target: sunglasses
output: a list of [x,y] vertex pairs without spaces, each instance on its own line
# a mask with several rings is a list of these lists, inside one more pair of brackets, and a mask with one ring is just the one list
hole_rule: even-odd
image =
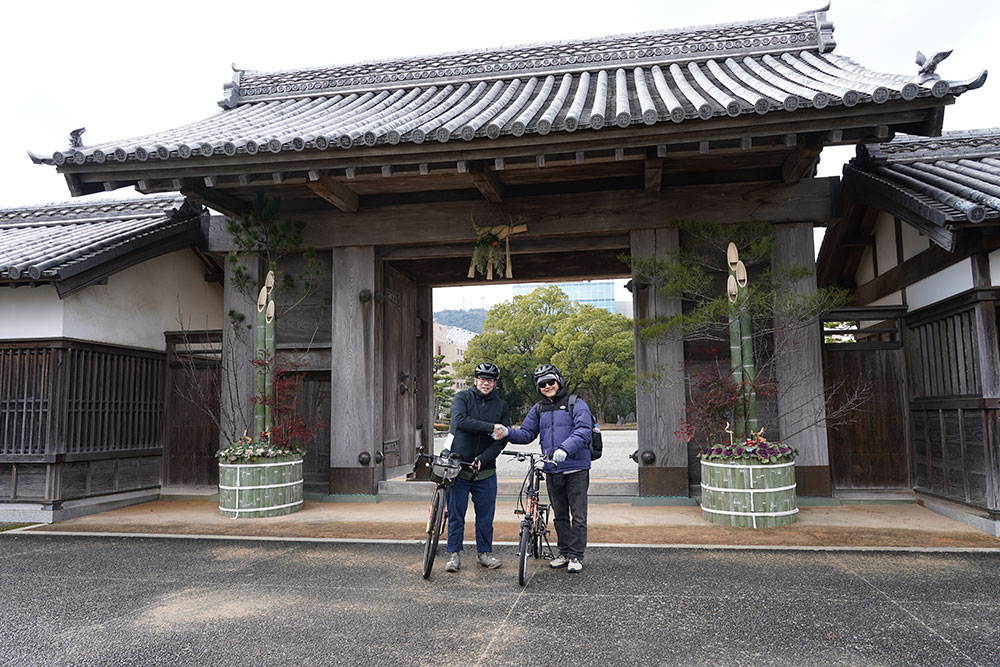
[[538,388],[541,389],[547,387],[552,386],[557,384],[557,380],[549,379],[550,380],[545,380],[538,383]]

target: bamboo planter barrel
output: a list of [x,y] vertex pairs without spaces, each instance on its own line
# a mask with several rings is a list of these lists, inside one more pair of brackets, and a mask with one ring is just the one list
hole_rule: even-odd
[[219,464],[219,480],[220,515],[231,518],[259,518],[286,515],[303,508],[303,467],[301,457],[274,457],[248,463]]
[[702,519],[723,526],[762,528],[783,526],[795,522],[797,512],[794,462],[770,464],[728,461],[709,461],[701,460]]

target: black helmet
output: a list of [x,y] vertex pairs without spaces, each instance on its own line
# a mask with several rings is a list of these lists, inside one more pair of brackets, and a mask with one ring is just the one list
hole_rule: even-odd
[[553,379],[557,381],[561,388],[564,384],[564,383],[559,370],[554,365],[548,364],[542,364],[534,371],[533,375],[536,386],[542,381]]
[[494,364],[489,362],[480,362],[475,368],[474,373],[474,377],[483,377],[495,379],[499,379],[500,372],[498,367]]

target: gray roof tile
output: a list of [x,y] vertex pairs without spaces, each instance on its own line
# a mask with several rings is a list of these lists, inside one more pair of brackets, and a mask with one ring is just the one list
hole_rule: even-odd
[[5,209],[0,209],[0,281],[57,281],[101,262],[105,256],[116,255],[127,247],[144,245],[187,230],[199,223],[199,212],[186,206],[182,197],[172,195],[82,204],[77,202]]
[[982,85],[986,74],[964,81],[943,81],[935,73],[909,76],[873,72],[833,52],[832,25],[821,10],[791,17],[513,48],[270,73],[237,70],[220,113],[205,120],[145,136],[59,151],[49,157],[31,156],[36,162],[54,165],[184,159],[208,156],[228,156],[405,143],[494,140],[505,135],[541,134],[644,124],[695,122],[721,116],[791,112],[810,107],[843,106],[959,94]]
[[940,137],[931,138],[902,135],[890,142],[859,147],[859,157],[852,160],[847,169],[854,177],[872,180],[944,215],[939,218],[941,223],[977,223],[1000,220],[1000,128],[943,133]]

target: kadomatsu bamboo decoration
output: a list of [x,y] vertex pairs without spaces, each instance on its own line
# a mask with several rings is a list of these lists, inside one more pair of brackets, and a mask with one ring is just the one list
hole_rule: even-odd
[[269,271],[258,295],[257,305],[256,338],[256,357],[259,362],[255,380],[255,388],[257,397],[265,397],[269,400],[256,402],[254,414],[254,427],[257,434],[271,431],[273,427],[273,415],[271,414],[270,401],[273,397],[273,375],[272,370],[274,355],[274,302],[271,296],[274,284],[274,272]]
[[727,262],[729,269],[727,292],[730,305],[729,311],[730,352],[733,382],[741,389],[741,395],[733,409],[733,429],[736,437],[743,438],[757,431],[754,353],[748,299],[748,279],[745,265],[739,259],[738,249],[734,243],[730,243],[727,249]]

